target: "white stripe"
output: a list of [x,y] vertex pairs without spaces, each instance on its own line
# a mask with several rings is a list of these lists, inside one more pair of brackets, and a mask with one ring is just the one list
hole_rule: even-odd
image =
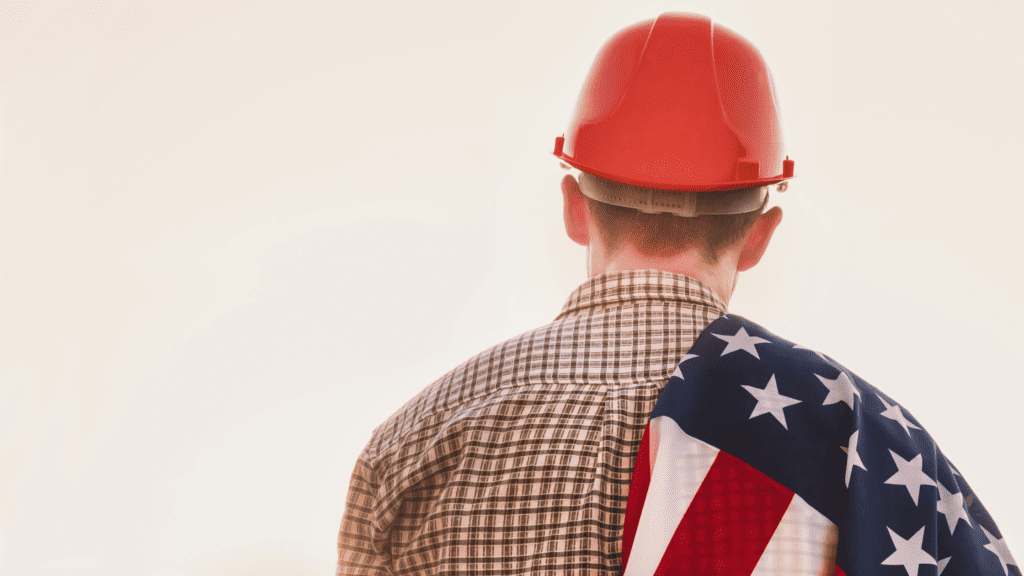
[[807,503],[798,495],[794,495],[793,499],[751,576],[774,576],[780,574],[799,576],[818,576],[834,574],[836,548],[838,534],[837,527],[830,521]]
[[677,527],[718,454],[719,450],[683,432],[673,420],[665,415],[651,421],[650,452],[654,462],[650,483],[632,547],[624,576],[652,576],[656,569]]

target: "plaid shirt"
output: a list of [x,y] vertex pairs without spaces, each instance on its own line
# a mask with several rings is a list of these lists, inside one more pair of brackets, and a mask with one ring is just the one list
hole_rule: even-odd
[[681,357],[708,324],[726,312],[725,305],[707,286],[692,278],[651,270],[607,274],[593,278],[574,291],[554,322],[488,349],[430,385],[377,429],[355,465],[339,539],[339,574],[618,574],[621,561],[621,534],[634,458],[654,404]]

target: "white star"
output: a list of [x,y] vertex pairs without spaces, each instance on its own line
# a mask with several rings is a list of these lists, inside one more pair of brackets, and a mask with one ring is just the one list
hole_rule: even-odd
[[745,385],[741,386],[757,399],[757,403],[754,408],[749,418],[752,419],[757,416],[770,413],[788,430],[783,408],[802,402],[799,400],[781,395],[778,390],[774,374],[773,374],[764,389],[759,389],[755,387]]
[[937,564],[938,570],[938,576],[941,576],[947,565],[951,559],[951,556],[946,558],[939,560]]
[[997,539],[982,526],[980,527],[989,541],[984,547],[995,554],[998,558],[1005,575],[1008,575],[1008,565],[1011,564],[1020,567],[1013,558],[1006,544],[1004,539]]
[[680,366],[686,361],[693,358],[697,358],[699,356],[695,354],[685,354],[679,362],[676,367],[674,373],[673,371],[672,377],[677,377],[681,380],[684,379],[681,370]]
[[841,401],[847,404],[852,410],[854,406],[854,397],[860,398],[861,394],[847,374],[841,371],[836,379],[828,379],[820,375],[814,374],[819,380],[829,391],[829,393],[824,400],[822,405],[828,405]]
[[884,565],[902,565],[907,572],[908,576],[917,576],[920,565],[937,565],[936,560],[923,550],[922,544],[925,528],[923,527],[913,536],[909,540],[905,540],[891,529],[887,527],[892,542],[896,549],[894,553],[880,563]]
[[897,473],[884,482],[887,484],[896,485],[902,485],[906,487],[916,507],[918,503],[921,485],[935,486],[935,482],[926,474],[922,471],[923,461],[921,454],[916,455],[912,460],[907,461],[890,449],[889,451],[898,469]]
[[712,335],[729,343],[720,355],[723,356],[735,351],[740,350],[746,351],[756,358],[760,359],[755,347],[757,344],[770,343],[770,341],[759,337],[749,336],[744,327],[741,327],[735,335],[731,336],[716,334]]
[[866,467],[862,461],[857,451],[857,447],[859,436],[859,430],[853,433],[850,438],[848,447],[841,447],[848,455],[845,475],[846,487],[849,488],[853,467],[856,466],[868,471]]
[[937,503],[937,512],[944,514],[946,518],[951,535],[952,535],[960,519],[965,520],[970,527],[970,517],[963,505],[964,498],[962,493],[951,493],[939,482],[937,486],[939,494],[939,499]]
[[905,418],[901,410],[900,406],[894,404],[892,405],[888,404],[885,399],[878,395],[880,400],[886,408],[880,415],[895,421],[903,427],[909,438],[910,434],[910,428],[921,429],[919,426],[915,425]]

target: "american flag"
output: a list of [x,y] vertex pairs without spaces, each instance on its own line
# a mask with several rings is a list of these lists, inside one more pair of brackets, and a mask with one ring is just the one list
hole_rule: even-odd
[[624,576],[830,574],[849,576],[1022,575],[996,525],[966,482],[916,419],[897,402],[823,354],[793,344],[736,315],[725,315],[709,325],[680,363],[660,397],[643,437],[631,481],[623,543]]

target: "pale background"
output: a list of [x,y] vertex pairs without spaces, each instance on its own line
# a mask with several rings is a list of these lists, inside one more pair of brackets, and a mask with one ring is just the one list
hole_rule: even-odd
[[331,574],[349,473],[371,430],[409,397],[471,354],[554,318],[569,292],[585,279],[584,252],[564,238],[553,143],[567,123],[584,75],[601,42],[622,26],[674,9],[703,12],[751,39],[766,55],[779,90],[787,145],[798,175],[787,193],[772,195],[787,216],[761,266],[742,277],[732,308],[790,339],[824,350],[908,406],[968,478],[1018,552],[1024,537],[1021,395],[1024,306],[1020,301],[1024,74],[1024,3],[1009,0],[873,2],[502,2],[336,2],[175,0],[159,2],[0,2],[0,573],[15,575]]

